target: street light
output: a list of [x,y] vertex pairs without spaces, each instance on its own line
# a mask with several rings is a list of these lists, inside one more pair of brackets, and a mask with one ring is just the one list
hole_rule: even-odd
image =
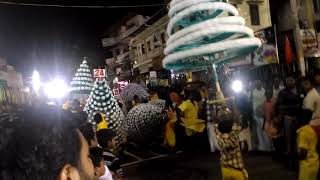
[[37,92],[39,91],[41,86],[40,75],[38,71],[36,70],[34,70],[33,72],[32,79],[32,83],[33,89],[36,93]]
[[237,93],[241,92],[243,89],[243,85],[241,81],[239,80],[235,80],[234,82],[233,80],[231,87],[234,92]]
[[53,81],[49,82],[44,85],[44,91],[46,95],[49,99],[58,99],[63,97],[69,92],[69,88],[68,86],[63,80],[59,79],[54,79]]

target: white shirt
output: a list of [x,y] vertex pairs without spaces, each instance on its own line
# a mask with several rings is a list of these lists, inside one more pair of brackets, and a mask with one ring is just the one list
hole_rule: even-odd
[[103,176],[99,177],[99,180],[113,180],[112,175],[107,166],[105,166],[105,174]]
[[318,93],[315,88],[314,88],[310,90],[305,97],[303,101],[303,107],[304,109],[308,109],[312,111],[313,113],[313,117],[315,117],[315,115],[320,115],[319,112],[320,114],[320,97]]
[[262,106],[266,99],[265,95],[265,91],[264,88],[261,88],[261,90],[259,90],[255,88],[252,93],[252,99],[253,109],[255,113],[258,110],[258,111],[262,111],[262,109],[257,109],[260,108],[262,108]]

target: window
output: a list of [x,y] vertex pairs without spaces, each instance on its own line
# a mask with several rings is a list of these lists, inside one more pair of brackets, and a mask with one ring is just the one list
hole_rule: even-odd
[[151,45],[150,41],[147,41],[147,49],[149,53],[151,50]]
[[116,55],[120,55],[120,49],[116,49],[115,53],[116,51]]
[[166,43],[166,39],[164,31],[162,34],[161,32],[161,40],[164,45]]
[[141,50],[142,54],[145,54],[145,44],[142,44],[141,46]]
[[260,21],[259,8],[258,4],[249,4],[250,12],[251,21],[251,25],[260,25]]
[[319,12],[319,4],[318,0],[313,0],[313,2],[314,12],[317,13]]

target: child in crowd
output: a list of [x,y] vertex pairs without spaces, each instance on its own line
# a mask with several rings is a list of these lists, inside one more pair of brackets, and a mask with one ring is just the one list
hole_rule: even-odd
[[90,148],[90,157],[94,166],[94,168],[95,180],[97,180],[102,176],[105,174],[105,163],[103,159],[103,152],[102,148],[96,147],[92,147],[94,148]]
[[102,129],[98,131],[97,132],[97,137],[99,145],[103,148],[103,156],[106,164],[109,169],[113,175],[113,179],[116,180],[121,180],[123,176],[123,172],[121,167],[119,158],[114,155],[115,143],[115,138],[116,134],[110,129]]
[[99,112],[94,115],[94,120],[97,126],[97,131],[101,130],[102,129],[107,129],[108,127],[106,119],[104,114],[103,114]]
[[224,180],[232,179],[233,180],[244,180],[248,179],[248,175],[246,170],[245,169],[243,160],[240,147],[238,134],[239,134],[238,130],[233,129],[234,125],[234,121],[230,115],[224,115],[218,124],[217,128],[215,128],[215,131],[218,143],[218,144],[220,148],[221,159],[220,157],[221,163],[222,175]]
[[140,100],[138,96],[139,95],[134,95],[132,103],[132,107],[134,107],[140,104]]
[[316,124],[316,121],[314,120],[309,123],[312,117],[313,113],[313,112],[309,110],[303,109],[299,117],[302,127],[298,129],[297,134],[298,134],[297,141],[299,160],[299,180],[316,180],[319,168],[319,156],[317,150],[318,138],[316,128],[317,130],[320,124]]

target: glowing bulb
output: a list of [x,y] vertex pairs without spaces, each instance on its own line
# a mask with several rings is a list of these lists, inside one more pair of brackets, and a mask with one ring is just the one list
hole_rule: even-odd
[[44,91],[48,98],[54,99],[57,98],[61,98],[65,96],[69,91],[69,87],[67,85],[63,80],[59,79],[55,79],[52,81],[47,83],[44,87]]
[[232,82],[232,86],[231,87],[234,92],[238,93],[242,91],[243,87],[242,82],[238,80],[236,80]]
[[32,82],[33,90],[36,92],[38,92],[41,86],[40,75],[38,71],[34,70],[33,73],[32,78]]

